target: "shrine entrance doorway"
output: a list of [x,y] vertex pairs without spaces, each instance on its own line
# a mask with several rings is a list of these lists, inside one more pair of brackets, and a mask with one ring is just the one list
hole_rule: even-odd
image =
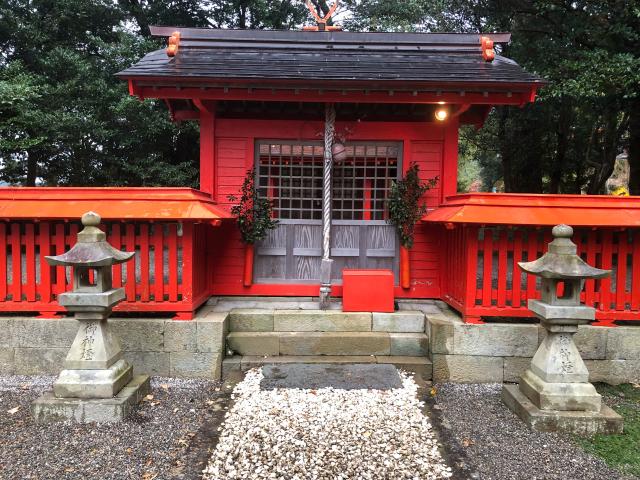
[[[256,142],[256,180],[261,196],[272,200],[274,217],[278,219],[278,226],[261,242],[256,245],[254,268],[254,282],[259,283],[319,283],[322,248],[323,143],[311,141],[299,142],[261,140]],[[334,161],[331,181],[332,199],[331,257],[333,261],[332,283],[341,283],[343,268],[390,268],[398,279],[398,242],[395,228],[387,223],[386,202],[392,183],[402,175],[402,142],[349,142],[345,144],[347,158],[341,162]]]

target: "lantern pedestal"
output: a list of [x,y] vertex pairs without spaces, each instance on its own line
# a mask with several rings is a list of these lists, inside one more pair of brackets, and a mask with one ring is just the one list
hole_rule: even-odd
[[606,405],[602,405],[600,412],[577,411],[541,410],[526,396],[522,392],[517,385],[504,385],[502,392],[502,401],[527,424],[534,430],[543,431],[558,431],[587,436],[595,434],[615,434],[622,433],[623,429],[622,417]]
[[135,375],[116,395],[110,398],[91,399],[69,398],[58,398],[51,391],[44,394],[32,403],[31,409],[36,423],[46,423],[60,421],[73,421],[79,423],[98,422],[102,423],[123,421],[132,411],[135,407],[150,391],[150,381],[148,375]]

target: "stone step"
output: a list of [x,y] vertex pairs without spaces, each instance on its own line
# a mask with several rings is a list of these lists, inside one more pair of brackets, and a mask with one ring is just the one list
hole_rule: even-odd
[[341,355],[337,356],[315,355],[300,356],[294,355],[272,356],[264,356],[236,355],[224,359],[222,368],[224,378],[233,372],[248,370],[265,365],[302,363],[303,364],[360,364],[365,363],[392,364],[402,370],[420,375],[423,380],[432,380],[432,363],[427,357],[415,356],[406,357],[377,355],[363,356],[359,355],[355,356]]
[[391,313],[351,312],[292,309],[253,309],[232,309],[229,315],[229,328],[231,332],[366,332],[425,333],[425,314],[420,311],[400,311]]
[[247,332],[234,331],[227,335],[227,346],[236,353],[242,355],[272,356],[283,355],[327,355],[331,356],[344,355],[428,356],[428,336],[422,333],[367,332]]

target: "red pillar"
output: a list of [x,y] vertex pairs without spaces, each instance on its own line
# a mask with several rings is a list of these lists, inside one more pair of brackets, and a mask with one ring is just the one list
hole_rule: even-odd
[[200,190],[211,195],[214,199],[216,194],[215,187],[216,183],[215,174],[216,169],[215,156],[215,105],[208,102],[194,101],[200,110]]
[[447,196],[455,195],[457,191],[458,150],[458,139],[459,117],[454,117],[449,119],[445,127],[444,137],[443,160],[442,173],[440,181],[441,187],[441,196],[440,201],[443,202]]

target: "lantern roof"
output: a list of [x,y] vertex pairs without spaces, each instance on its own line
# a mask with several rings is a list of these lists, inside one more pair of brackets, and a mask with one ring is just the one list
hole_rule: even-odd
[[[162,87],[193,86],[203,89],[219,87],[232,90],[242,85],[255,89],[272,88],[276,90],[286,85],[302,89],[323,88],[326,96],[332,88],[364,88],[401,91],[415,89],[415,95],[426,89],[441,93],[465,91],[469,93],[477,91],[486,96],[492,92],[529,93],[545,83],[543,79],[526,71],[515,62],[493,52],[493,45],[508,44],[511,34],[397,33],[322,31],[291,31],[203,29],[172,27],[151,27],[152,35],[169,38],[169,48],[151,52],[134,65],[116,75],[129,80],[132,92],[141,92],[142,87],[155,85],[159,92],[144,91],[144,95],[162,97]],[[513,103],[522,102],[518,95],[513,95]]]
[[611,271],[599,269],[591,266],[582,260],[577,254],[577,246],[570,240],[573,234],[573,230],[569,225],[557,225],[552,229],[552,233],[554,240],[548,245],[548,252],[541,257],[533,261],[527,262],[519,262],[518,264],[523,271],[544,278],[550,279],[571,280],[604,278],[610,275]]
[[84,227],[78,234],[77,242],[69,251],[57,256],[45,256],[48,263],[53,266],[96,267],[100,267],[109,266],[126,262],[134,256],[135,252],[124,252],[116,249],[109,244],[106,240],[106,234],[98,228],[101,218],[97,213],[92,212],[88,212],[83,215],[81,220]]

